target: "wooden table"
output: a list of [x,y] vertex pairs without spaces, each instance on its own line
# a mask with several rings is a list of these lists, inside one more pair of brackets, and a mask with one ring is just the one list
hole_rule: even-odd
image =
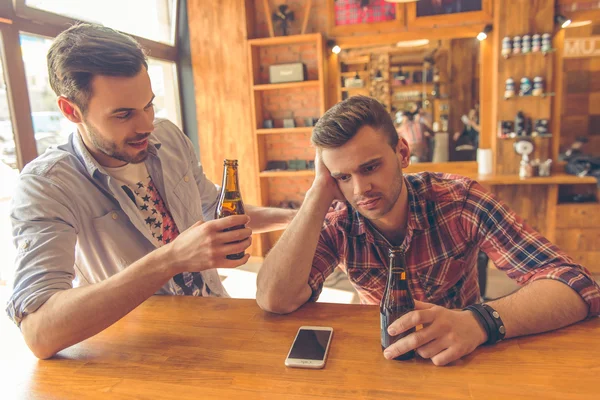
[[[380,348],[378,307],[368,306],[325,304],[310,304],[288,316],[271,315],[261,311],[253,300],[176,297],[153,297],[116,324],[100,334],[59,354],[54,360],[36,361],[18,336],[11,339],[9,357],[0,356],[0,371],[7,380],[1,387],[0,398],[89,399],[303,399],[311,398],[452,399],[536,398],[585,399],[597,398],[600,391],[600,318],[594,318],[557,332],[506,341],[493,347],[482,347],[469,356],[447,367],[435,367],[430,361],[420,359],[404,362],[384,360]],[[302,325],[325,325],[335,328],[328,361],[324,370],[287,369],[284,360],[297,328]]]

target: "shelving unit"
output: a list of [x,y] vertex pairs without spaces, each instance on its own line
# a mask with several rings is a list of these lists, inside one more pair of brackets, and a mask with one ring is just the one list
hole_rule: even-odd
[[[359,57],[351,58],[340,61],[339,69],[340,71],[340,79],[337,85],[338,99],[337,97],[338,102],[356,95],[361,95],[370,96],[370,86],[371,84],[369,67],[370,61],[370,56],[361,56]],[[346,79],[355,77],[357,74],[363,80],[363,87],[345,87],[344,84]]]
[[[248,47],[252,80],[251,89],[252,120],[260,188],[260,206],[278,206],[280,202],[301,201],[314,175],[314,170],[266,170],[268,161],[313,160],[314,154],[310,144],[310,135],[314,127],[306,124],[305,118],[319,118],[324,114],[326,105],[325,94],[324,51],[322,34],[305,34],[290,36],[254,39],[248,40]],[[306,66],[306,81],[272,84],[268,84],[268,69],[270,65],[290,63],[301,62]],[[265,255],[279,237],[280,233],[261,234],[257,244],[260,254]],[[283,119],[293,118],[297,127],[291,128],[283,128]],[[262,123],[268,119],[274,120],[274,128],[266,129]]]

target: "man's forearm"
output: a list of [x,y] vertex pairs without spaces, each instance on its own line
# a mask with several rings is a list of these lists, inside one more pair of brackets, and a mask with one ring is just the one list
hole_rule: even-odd
[[260,207],[248,205],[246,207],[246,212],[250,219],[249,227],[252,229],[253,233],[262,233],[286,229],[297,213],[297,210],[293,210],[276,208]]
[[490,302],[490,306],[497,310],[503,320],[506,330],[506,338],[515,337],[548,331],[560,328],[582,320],[588,315],[588,306],[578,293],[562,282],[550,279],[543,279],[528,284],[516,292],[506,297]]
[[285,313],[293,311],[299,307],[310,298],[311,291],[308,285],[308,280],[322,225],[331,202],[324,201],[316,194],[309,191],[302,206],[297,215],[265,259],[258,276],[257,285],[257,301],[261,308],[273,312]]
[[36,356],[43,359],[51,357],[59,351],[84,340],[102,331],[123,317],[156,292],[171,277],[167,262],[168,256],[164,248],[160,248],[132,264],[124,270],[104,281],[88,286],[61,291],[55,294],[35,312],[25,317],[21,324],[21,329],[27,343]]

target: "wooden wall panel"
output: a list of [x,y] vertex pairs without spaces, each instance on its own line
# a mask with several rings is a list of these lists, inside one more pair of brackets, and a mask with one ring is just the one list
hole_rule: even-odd
[[[449,131],[451,136],[456,132],[462,132],[464,124],[461,121],[461,115],[468,115],[470,109],[474,108],[477,99],[473,97],[473,85],[476,74],[475,69],[479,52],[479,41],[474,38],[464,38],[450,40],[449,59],[450,57],[450,80],[441,82],[448,82],[450,87],[449,92],[452,97],[450,100]],[[454,151],[453,145],[450,151]]]
[[547,236],[551,240],[554,233],[549,231],[548,227],[547,215],[549,208],[554,207],[552,200],[556,204],[556,200],[550,199],[550,185],[508,185],[506,186],[494,186],[491,190],[498,198],[504,202],[518,215],[525,220],[525,222],[531,226],[543,235]]
[[239,175],[242,194],[246,204],[257,204],[260,198],[258,179],[253,140],[249,83],[250,79],[247,43],[247,5],[245,0],[223,0],[212,2],[201,0],[188,0],[188,19],[197,112],[200,155],[202,164],[207,177],[214,182],[221,184],[224,158],[238,159],[240,163]]

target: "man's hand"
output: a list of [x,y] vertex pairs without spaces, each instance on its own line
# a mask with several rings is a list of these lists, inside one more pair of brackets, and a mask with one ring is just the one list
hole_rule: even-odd
[[[183,272],[197,272],[217,268],[235,268],[246,263],[250,257],[249,253],[239,260],[229,260],[225,256],[243,252],[251,245],[251,238],[252,230],[244,226],[251,220],[247,215],[236,215],[206,222],[200,221],[179,235],[173,242],[168,245],[174,269],[173,275]],[[245,227],[229,231],[224,230],[239,226]]]
[[331,175],[331,173],[322,160],[319,150],[317,149],[315,159],[315,179],[310,190],[318,192],[319,194],[328,198],[330,203],[337,199],[343,201],[344,197],[339,188],[335,179]]
[[384,351],[384,356],[388,359],[392,359],[413,349],[423,358],[430,358],[435,365],[440,366],[448,364],[470,353],[487,340],[487,336],[485,331],[470,311],[452,310],[433,304],[415,301],[416,310],[408,313],[392,323],[388,329],[389,334],[394,336],[423,324],[423,328],[399,340]]

